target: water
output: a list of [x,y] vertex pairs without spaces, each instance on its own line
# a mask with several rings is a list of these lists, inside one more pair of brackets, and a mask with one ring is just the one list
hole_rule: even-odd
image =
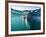
[[25,30],[29,30],[30,28],[29,24],[27,24],[27,20],[25,18],[25,22],[23,17],[25,16],[21,15],[14,15],[16,16],[11,16],[11,31],[16,31]]
[[[40,9],[35,11],[35,10],[32,12],[27,10],[26,12],[22,11],[14,10],[12,8],[11,13],[11,31],[18,31],[31,30],[40,30],[40,20],[41,22],[40,18],[41,20],[40,13]],[[25,14],[26,14],[26,15],[25,16]]]

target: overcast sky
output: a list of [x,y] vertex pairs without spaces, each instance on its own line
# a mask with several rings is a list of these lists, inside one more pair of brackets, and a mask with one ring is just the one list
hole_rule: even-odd
[[14,6],[12,4],[11,8],[18,10],[22,10],[20,11],[25,10],[33,10],[41,8],[38,6],[22,6],[18,5]]

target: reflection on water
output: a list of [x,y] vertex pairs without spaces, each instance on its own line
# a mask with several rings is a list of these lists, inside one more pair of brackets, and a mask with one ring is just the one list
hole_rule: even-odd
[[11,21],[12,25],[12,30],[23,30],[30,29],[28,24],[27,23],[27,19],[24,20],[23,16],[21,15],[15,15],[15,16],[11,18],[12,23]]
[[[25,11],[25,10],[24,11],[18,11],[18,10],[11,9],[11,31],[23,31],[23,30],[32,30],[32,28],[35,28],[35,27],[32,27],[34,24],[32,24],[32,22],[30,21],[31,19],[32,18],[32,21],[34,21],[33,19],[32,16],[29,16],[29,13],[31,13],[31,11],[28,11],[28,10]],[[37,27],[39,27],[40,30],[40,27],[39,26],[41,25],[38,23]],[[39,15],[37,17],[34,17],[37,18]],[[34,20],[37,21],[38,19],[37,20]],[[35,13],[36,14],[36,13]],[[31,14],[30,15],[31,15]],[[34,14],[33,14],[34,15]],[[36,30],[37,30],[37,29]]]

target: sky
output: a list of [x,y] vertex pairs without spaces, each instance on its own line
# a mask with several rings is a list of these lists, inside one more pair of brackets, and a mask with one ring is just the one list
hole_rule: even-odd
[[16,6],[12,5],[11,8],[18,10],[24,11],[22,10],[33,10],[41,8],[38,6],[26,6],[14,5]]

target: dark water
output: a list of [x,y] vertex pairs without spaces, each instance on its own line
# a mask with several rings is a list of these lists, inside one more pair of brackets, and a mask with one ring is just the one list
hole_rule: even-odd
[[[24,18],[24,16],[21,11],[18,11],[11,9],[11,31],[18,31],[31,30],[40,30],[40,10],[36,12],[38,13],[34,12],[28,11],[29,12]],[[27,19],[26,17],[27,15]],[[26,9],[26,11],[27,11],[27,10]],[[25,12],[25,14],[26,14],[26,13]]]

